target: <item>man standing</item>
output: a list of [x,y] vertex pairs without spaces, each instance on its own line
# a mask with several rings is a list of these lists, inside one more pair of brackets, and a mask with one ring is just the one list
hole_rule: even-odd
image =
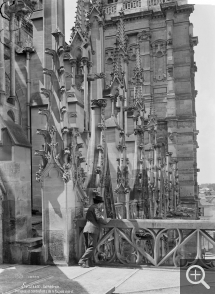
[[101,213],[101,210],[104,202],[102,197],[98,196],[97,195],[94,199],[94,204],[90,206],[87,212],[86,217],[87,222],[85,226],[83,231],[84,235],[86,251],[79,261],[78,264],[85,268],[87,268],[91,265],[89,264],[92,260],[93,254],[97,244],[98,237],[100,230],[100,224],[106,225],[106,224],[112,219],[108,218],[105,220]]

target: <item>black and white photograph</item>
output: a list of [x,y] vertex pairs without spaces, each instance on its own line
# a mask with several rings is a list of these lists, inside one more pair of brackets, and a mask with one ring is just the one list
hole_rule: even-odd
[[0,0],[0,294],[170,294],[215,293],[215,69],[215,0]]

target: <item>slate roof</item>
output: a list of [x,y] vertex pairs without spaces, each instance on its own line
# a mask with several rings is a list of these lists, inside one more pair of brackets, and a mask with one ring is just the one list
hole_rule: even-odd
[[20,125],[16,124],[12,121],[8,121],[2,120],[4,126],[7,130],[15,146],[16,145],[21,146],[29,148],[31,148],[31,145],[22,128]]

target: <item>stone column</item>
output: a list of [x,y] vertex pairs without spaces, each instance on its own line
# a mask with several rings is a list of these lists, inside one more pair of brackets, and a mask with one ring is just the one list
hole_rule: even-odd
[[15,33],[14,29],[15,29],[14,23],[15,19],[15,13],[11,13],[10,16],[9,26],[10,36],[10,96],[8,100],[9,103],[14,104],[15,104]]
[[[59,1],[57,0],[43,0],[43,6],[44,18],[43,22],[44,34],[44,50],[47,48],[51,49],[55,49],[55,38],[51,35],[57,28],[61,31],[63,35],[65,34],[64,15],[64,0]],[[44,68],[52,68],[52,58],[46,54],[44,54]],[[49,77],[45,75],[44,77],[45,83],[45,88],[48,88],[50,80]]]
[[[102,139],[103,134],[105,126],[104,125],[105,121],[104,116],[104,108],[106,105],[106,101],[103,97],[103,83],[101,78],[97,78],[92,82],[90,87],[93,95],[91,99],[91,124],[90,128],[91,132],[91,137],[88,152],[88,176],[86,185],[88,189],[88,194],[91,200],[97,193],[102,193],[102,188],[100,189],[98,184],[101,178],[100,174],[104,172],[102,165],[103,149],[101,145]],[[97,74],[101,74],[103,70],[104,62],[103,60],[104,56],[103,48],[104,46],[103,25],[103,21],[98,15],[93,19],[98,21],[97,22],[93,21],[91,24],[92,45],[95,51],[96,52],[92,52],[92,62],[93,66],[92,71]]]
[[84,76],[84,129],[85,131],[89,131],[88,128],[89,117],[88,108],[89,108],[88,101],[88,82],[87,78],[88,74],[88,65],[87,67],[88,62],[88,58],[86,57],[82,57],[83,70]]
[[69,252],[72,245],[72,214],[74,214],[75,204],[74,190],[72,184],[71,180],[67,185],[63,182],[60,170],[56,168],[54,161],[48,167],[45,171],[44,178],[42,185],[42,217],[43,215],[42,223],[43,245],[43,260],[45,264],[61,264],[68,265],[70,261],[69,258],[70,253]]
[[99,28],[100,34],[101,50],[101,72],[105,71],[104,70],[104,24],[102,20],[100,21],[99,22]]
[[126,88],[125,95],[124,112],[124,124],[125,136],[127,136],[128,130],[128,122],[127,113],[127,109],[126,109],[128,105],[128,79],[129,81],[128,72],[128,56],[125,56],[124,59],[125,76],[125,81],[127,89]]
[[76,69],[76,59],[70,59],[70,62],[72,70],[72,80],[71,78],[72,83],[72,87],[76,86],[75,85],[75,81]]
[[140,47],[141,69],[142,67],[143,73],[143,89],[144,101],[146,108],[146,118],[150,113],[150,106],[152,98],[153,92],[152,82],[153,78],[151,78],[152,73],[151,64],[151,58],[150,45],[151,41],[150,24],[150,15],[147,21],[147,25],[146,29],[145,29],[137,35],[137,41]]
[[[5,71],[4,54],[4,44],[3,46],[4,40],[4,22],[2,17],[0,17],[0,33],[1,31],[0,38],[1,38],[0,41],[1,41],[0,44],[0,114],[3,115],[3,106],[5,99]],[[2,5],[3,1],[4,0],[0,0],[0,6]],[[1,133],[1,129],[0,131]]]
[[26,52],[26,60],[27,76],[27,113],[28,113],[27,117],[28,123],[27,127],[28,137],[29,141],[31,141],[31,129],[30,112],[30,102],[31,92],[31,88],[30,71],[30,53],[28,49]]
[[[87,185],[88,189],[89,187],[88,194],[91,198],[95,196],[94,194],[93,194],[98,187],[100,170],[101,156],[101,148],[97,148],[102,145],[101,144],[102,130],[103,126],[101,123],[101,104],[103,101],[103,99],[97,99],[99,100],[94,100],[92,101],[91,110],[91,137],[88,154],[88,168],[87,175],[88,173]],[[104,100],[106,103],[105,99]]]
[[[90,101],[91,100],[93,96],[92,83],[90,82],[88,82],[88,108],[89,124],[88,129],[91,130],[91,110],[90,112],[91,108]],[[93,65],[91,61],[88,61],[88,70],[89,74],[92,74],[92,67]]]
[[26,53],[26,70],[27,74],[26,75],[27,93],[27,119],[28,123],[27,124],[27,128],[28,138],[31,143],[31,120],[30,115],[31,117],[30,111],[30,107],[31,91],[31,87],[30,70],[30,57],[31,53],[35,52],[35,51],[30,41],[26,40],[25,46],[23,51]]
[[1,188],[0,189],[0,264],[4,263],[3,262],[3,208],[2,208],[3,194]]
[[[78,213],[81,212],[81,208],[78,194],[77,181],[73,172],[74,168],[78,178],[79,176],[79,163],[76,162],[75,156],[78,148],[82,148],[77,143],[77,139],[79,133],[77,128],[69,129],[68,138],[68,144],[72,148],[67,148],[64,152],[64,160],[65,164],[61,166],[56,157],[56,145],[57,147],[55,136],[52,135],[52,140],[50,146],[51,156],[48,163],[43,171],[41,175],[42,207],[42,213],[43,219],[42,221],[43,247],[42,251],[43,255],[43,262],[46,264],[65,265],[69,265],[77,262],[76,251],[76,247],[78,240],[76,240],[74,219],[78,217]],[[77,159],[81,162],[81,158]]]
[[[104,44],[103,27],[103,22],[101,21],[98,22],[99,28],[100,38],[98,42],[97,52],[98,56],[97,63],[97,73],[102,73],[104,69],[104,48],[103,50]],[[103,81],[102,79],[98,79],[97,82],[97,99],[99,99],[103,97]]]
[[166,22],[167,44],[167,110],[166,117],[168,121],[168,131],[169,135],[168,142],[168,151],[173,153],[173,157],[176,158],[177,156],[177,129],[176,108],[176,102],[174,79],[174,65],[173,44],[173,37],[174,19],[173,21],[174,15],[174,6],[173,9],[167,11],[166,18]]

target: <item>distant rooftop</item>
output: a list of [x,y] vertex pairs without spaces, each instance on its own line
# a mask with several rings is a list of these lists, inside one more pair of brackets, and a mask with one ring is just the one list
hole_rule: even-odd
[[199,191],[203,193],[204,192],[209,192],[207,191],[215,192],[213,189],[209,188],[205,187],[207,188],[201,188]]

